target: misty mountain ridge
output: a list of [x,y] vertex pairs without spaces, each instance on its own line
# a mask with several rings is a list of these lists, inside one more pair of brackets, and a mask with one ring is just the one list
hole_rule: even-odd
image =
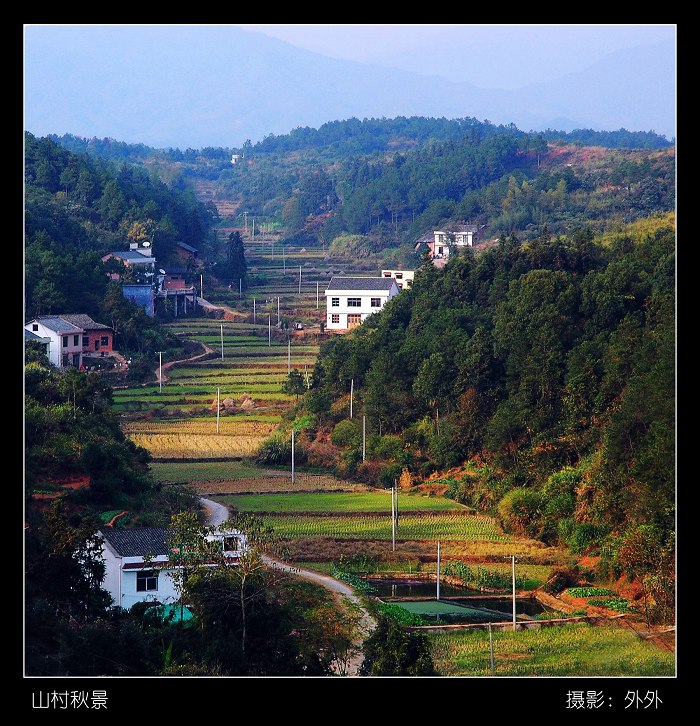
[[117,138],[158,147],[240,147],[247,138],[255,142],[270,134],[284,134],[300,126],[317,127],[329,121],[358,117],[428,116],[453,118],[476,117],[529,130],[589,128],[600,130],[652,130],[671,138],[675,135],[675,43],[670,41],[618,51],[586,69],[552,81],[512,90],[479,88],[472,84],[380,66],[330,58],[257,33],[230,26],[189,27],[169,26],[158,28],[160,42],[153,43],[153,28],[142,26],[99,26],[63,28],[60,37],[49,27],[35,26],[26,29],[27,42],[42,48],[25,61],[25,128],[37,135],[70,133],[78,135]]

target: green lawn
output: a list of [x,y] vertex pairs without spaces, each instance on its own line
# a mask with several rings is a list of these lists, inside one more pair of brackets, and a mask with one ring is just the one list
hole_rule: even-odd
[[[582,623],[544,627],[528,630],[493,632],[496,675],[515,676],[671,676],[675,674],[675,655],[649,642],[640,640],[633,631],[614,625],[592,626]],[[436,668],[441,676],[490,676],[488,632],[471,629],[446,633],[432,633],[428,635]]]
[[[389,490],[385,491],[349,493],[301,493],[266,495],[257,495],[251,494],[222,497],[226,504],[232,505],[242,511],[263,512],[384,512],[389,516],[391,509],[391,498]],[[427,497],[412,495],[399,496],[399,511],[428,511],[465,510],[464,506],[454,501],[440,497]]]

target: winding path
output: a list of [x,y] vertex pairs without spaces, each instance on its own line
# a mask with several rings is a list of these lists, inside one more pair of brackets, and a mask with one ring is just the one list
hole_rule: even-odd
[[155,371],[156,383],[160,384],[161,380],[161,369],[163,374],[163,383],[169,379],[166,373],[167,370],[177,364],[195,361],[205,357],[207,355],[214,352],[212,348],[206,344],[200,341],[197,342],[204,348],[204,352],[195,356],[188,358],[167,362],[161,366],[156,367]]
[[[346,598],[353,603],[360,609],[362,616],[360,628],[363,640],[369,635],[376,626],[376,621],[363,606],[359,598],[350,586],[341,581],[326,575],[306,569],[296,567],[288,563],[263,555],[263,561],[272,567],[319,584],[332,592],[338,601],[342,604],[341,598]],[[207,514],[207,523],[212,526],[218,526],[228,519],[229,515],[228,508],[220,503],[201,497],[199,498]],[[358,646],[359,652],[348,661],[346,675],[357,676],[359,667],[363,659],[363,655]]]

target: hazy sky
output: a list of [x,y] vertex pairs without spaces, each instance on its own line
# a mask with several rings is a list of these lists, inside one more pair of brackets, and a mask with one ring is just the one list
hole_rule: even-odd
[[452,81],[466,81],[481,87],[516,89],[528,84],[553,80],[566,73],[582,70],[604,56],[619,49],[655,43],[675,37],[675,26],[671,24],[587,25],[566,25],[400,24],[244,24],[241,28],[261,32],[302,48],[336,58],[381,64],[428,75],[440,75]]

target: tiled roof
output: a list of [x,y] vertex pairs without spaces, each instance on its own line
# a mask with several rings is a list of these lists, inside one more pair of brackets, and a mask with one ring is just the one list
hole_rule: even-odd
[[82,327],[76,325],[66,320],[61,316],[45,316],[36,318],[35,321],[56,332],[82,332]]
[[358,277],[334,276],[330,281],[327,290],[365,290],[370,291],[374,290],[381,291],[389,291],[395,283],[392,278],[374,277]]
[[153,264],[156,259],[152,256],[147,256],[135,251],[130,250],[126,251],[114,251],[106,253],[120,259],[136,263],[149,263]]
[[112,330],[109,326],[93,321],[87,314],[63,314],[57,317],[59,317],[68,322],[78,326],[86,330],[105,329]]
[[164,527],[145,527],[147,528],[119,529],[106,528],[99,531],[120,556],[128,557],[133,556],[142,556],[148,554],[155,555],[169,555],[169,547],[165,544],[170,531]]
[[24,331],[24,335],[25,339],[42,341],[42,343],[45,339],[44,338],[29,330],[25,329]]
[[168,266],[170,265],[161,267],[165,272],[165,274],[187,274],[187,268],[180,266]]

